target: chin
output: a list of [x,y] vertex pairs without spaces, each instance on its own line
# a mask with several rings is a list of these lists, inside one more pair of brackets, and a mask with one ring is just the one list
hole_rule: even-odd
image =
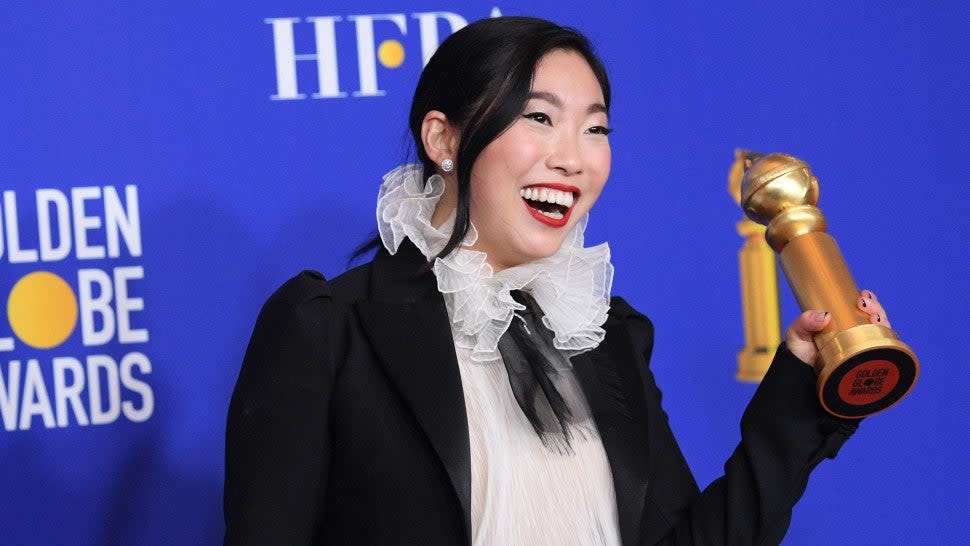
[[[525,225],[503,233],[503,237],[489,238],[482,237],[475,245],[476,250],[484,251],[488,257],[488,261],[496,272],[504,269],[521,265],[550,257],[559,251],[572,227],[565,227],[552,230],[537,226]],[[479,234],[484,233],[480,228]]]
[[558,252],[564,242],[564,238],[560,237],[551,238],[547,237],[542,237],[528,242],[530,243],[526,248],[522,248],[518,254],[518,265],[550,257]]

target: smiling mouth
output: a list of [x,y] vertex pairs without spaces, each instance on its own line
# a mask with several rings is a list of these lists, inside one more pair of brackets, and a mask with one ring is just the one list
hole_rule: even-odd
[[579,194],[578,189],[571,186],[565,186],[556,184],[554,188],[552,185],[539,185],[527,187],[520,190],[520,195],[534,217],[542,222],[555,227],[560,227],[566,224],[575,201]]

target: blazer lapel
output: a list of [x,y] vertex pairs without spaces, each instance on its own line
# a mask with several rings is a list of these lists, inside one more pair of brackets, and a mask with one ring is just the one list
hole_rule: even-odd
[[405,242],[394,257],[382,249],[374,259],[371,275],[371,300],[359,302],[357,308],[365,331],[386,372],[410,408],[442,463],[451,481],[462,510],[466,537],[471,537],[470,507],[471,497],[471,479],[469,438],[462,386],[447,312],[430,271],[420,271],[426,260],[412,244]]
[[575,372],[581,383],[595,420],[610,464],[614,485],[621,538],[624,544],[637,544],[648,481],[649,462],[646,407],[636,366],[638,361],[628,334],[621,321],[610,321],[606,325],[607,334],[603,342],[593,351],[572,357]]

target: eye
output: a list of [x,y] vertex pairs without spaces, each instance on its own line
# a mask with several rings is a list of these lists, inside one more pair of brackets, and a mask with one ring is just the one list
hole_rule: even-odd
[[613,132],[613,129],[607,127],[601,126],[595,126],[588,129],[587,130],[588,133],[593,134],[602,135],[606,136]]
[[551,125],[551,118],[547,114],[540,112],[533,112],[524,114],[523,115],[524,118],[530,119],[539,123],[547,125]]

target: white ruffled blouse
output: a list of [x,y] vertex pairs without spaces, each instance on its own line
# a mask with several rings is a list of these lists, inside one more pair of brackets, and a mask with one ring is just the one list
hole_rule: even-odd
[[[436,258],[432,267],[451,320],[464,396],[470,439],[472,493],[471,504],[472,541],[473,545],[620,545],[617,513],[611,472],[598,433],[574,436],[570,454],[558,454],[546,448],[515,400],[497,344],[518,311],[525,308],[510,297],[510,290],[519,289],[530,293],[544,312],[543,322],[555,334],[554,345],[569,357],[595,348],[603,339],[613,272],[606,243],[588,248],[582,246],[587,218],[582,218],[555,255],[494,273],[484,253],[470,248],[478,237],[473,225],[462,245],[444,258]],[[421,165],[401,165],[384,176],[377,207],[378,228],[384,245],[393,255],[406,236],[430,261],[444,248],[453,227],[454,216],[437,229],[430,222],[445,181],[437,174],[424,182]],[[583,428],[596,431],[592,420]]]

